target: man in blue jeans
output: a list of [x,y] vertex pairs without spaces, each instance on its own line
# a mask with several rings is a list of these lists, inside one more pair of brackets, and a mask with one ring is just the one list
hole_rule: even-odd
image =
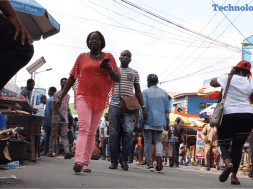
[[158,82],[158,76],[154,74],[149,74],[147,78],[148,85],[148,89],[144,90],[142,94],[143,96],[145,106],[147,111],[149,115],[148,119],[146,121],[142,121],[142,117],[140,115],[140,127],[144,130],[142,131],[144,138],[144,143],[145,159],[148,165],[143,169],[150,171],[154,171],[153,163],[151,156],[151,148],[152,140],[154,141],[156,148],[156,170],[160,172],[163,168],[162,159],[163,146],[162,141],[163,130],[168,126],[168,121],[166,118],[166,113],[169,113],[169,101],[167,92],[157,86]]
[[113,96],[111,100],[108,114],[109,114],[110,131],[109,142],[111,157],[111,162],[110,169],[117,169],[118,163],[118,140],[119,130],[122,123],[124,137],[122,144],[122,150],[120,156],[120,160],[121,166],[123,170],[128,170],[128,165],[127,163],[131,148],[134,127],[135,119],[135,114],[123,114],[120,104],[119,91],[119,84],[120,84],[121,96],[133,96],[133,89],[135,89],[136,98],[137,98],[143,110],[143,115],[144,119],[148,119],[148,114],[146,111],[143,101],[142,93],[141,93],[139,81],[139,75],[137,71],[129,67],[128,66],[131,61],[131,52],[125,49],[121,54],[119,59],[121,63],[120,69],[121,75],[121,81],[115,87],[115,91]]
[[[48,91],[48,94],[50,98],[48,99],[47,100],[46,105],[45,112],[44,116],[46,117],[50,117],[51,119],[52,115],[52,112],[54,108],[54,104],[53,97],[54,93],[58,90],[54,87],[50,87]],[[43,125],[45,129],[46,134],[46,138],[44,151],[42,155],[44,156],[48,156],[47,155],[49,148],[49,144],[50,136],[52,128],[51,121],[45,121]]]

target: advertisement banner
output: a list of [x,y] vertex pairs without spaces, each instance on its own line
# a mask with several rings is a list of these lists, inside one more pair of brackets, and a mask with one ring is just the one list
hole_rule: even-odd
[[205,143],[201,136],[203,128],[198,128],[197,134],[196,149],[196,158],[199,159],[205,159],[204,150],[205,152]]
[[39,88],[35,88],[34,90],[33,101],[33,108],[42,109],[44,109],[44,105],[41,103],[40,102],[40,98],[41,96],[46,94],[46,89]]
[[71,111],[71,114],[74,115],[78,115],[77,112],[77,111],[74,107],[74,103],[69,103],[69,107]]

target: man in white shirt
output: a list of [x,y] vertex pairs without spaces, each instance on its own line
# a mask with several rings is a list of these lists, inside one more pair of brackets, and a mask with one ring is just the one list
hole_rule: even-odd
[[100,129],[101,127],[101,139],[102,155],[102,160],[106,160],[106,148],[107,150],[107,157],[109,157],[109,145],[108,141],[109,135],[108,135],[109,133],[107,132],[109,129],[108,113],[105,113],[104,118],[106,119],[102,121],[101,124]]

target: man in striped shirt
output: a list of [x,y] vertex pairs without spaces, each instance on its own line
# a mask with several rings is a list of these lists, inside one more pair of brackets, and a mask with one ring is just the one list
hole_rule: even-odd
[[123,170],[128,170],[128,166],[127,163],[130,152],[133,134],[135,119],[135,114],[123,114],[120,104],[119,91],[119,84],[120,84],[121,96],[133,96],[133,89],[135,89],[136,98],[137,98],[143,110],[143,118],[146,119],[148,118],[148,114],[146,111],[144,104],[139,82],[139,75],[137,71],[133,69],[128,66],[131,61],[131,51],[126,50],[121,53],[119,60],[120,59],[121,64],[120,68],[121,76],[121,81],[115,87],[115,91],[110,103],[109,111],[108,116],[109,114],[110,131],[109,142],[111,157],[111,162],[110,169],[117,169],[118,163],[118,136],[121,123],[123,128],[124,134],[124,140],[122,144],[122,150],[120,156],[120,160],[121,166]]

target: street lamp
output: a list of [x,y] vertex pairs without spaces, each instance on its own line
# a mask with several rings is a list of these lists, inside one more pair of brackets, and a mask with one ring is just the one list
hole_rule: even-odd
[[51,71],[52,69],[53,68],[48,68],[50,69],[47,69],[43,71],[38,72],[34,71],[34,81],[35,79],[35,75],[39,73],[47,71]]

